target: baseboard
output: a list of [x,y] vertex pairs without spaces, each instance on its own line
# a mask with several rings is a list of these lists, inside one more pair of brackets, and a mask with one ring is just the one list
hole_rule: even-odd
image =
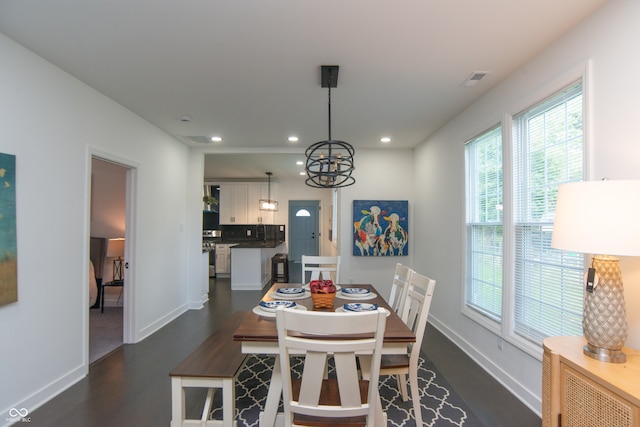
[[137,343],[143,340],[163,327],[184,313],[188,310],[187,304],[184,304],[147,326],[139,330],[135,338],[135,342]]
[[0,417],[0,421],[5,423],[1,427],[7,427],[16,423],[15,425],[26,423],[28,425],[30,414],[38,408],[81,380],[88,374],[88,365],[81,365],[41,388],[23,400],[14,404],[10,407],[0,410],[0,414],[9,414],[12,408],[19,409],[26,409],[28,412],[24,418],[26,420],[15,420],[9,416],[5,417]]
[[533,393],[495,363],[462,337],[435,318],[429,314],[429,324],[435,328],[458,347],[483,369],[533,412],[541,417],[541,397]]

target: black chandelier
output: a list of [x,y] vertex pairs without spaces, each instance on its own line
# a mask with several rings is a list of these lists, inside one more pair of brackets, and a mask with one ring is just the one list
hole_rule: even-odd
[[321,87],[328,87],[328,139],[309,146],[305,152],[306,158],[307,186],[319,188],[334,188],[350,186],[355,183],[355,178],[351,176],[355,168],[354,163],[354,148],[347,142],[331,139],[331,87],[337,87],[339,66],[330,66],[322,65],[321,70]]

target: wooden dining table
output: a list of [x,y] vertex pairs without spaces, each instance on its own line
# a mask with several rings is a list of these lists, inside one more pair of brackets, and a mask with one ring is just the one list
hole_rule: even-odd
[[[275,426],[278,418],[278,407],[282,392],[282,374],[280,368],[278,340],[275,317],[270,317],[270,313],[259,314],[261,309],[254,309],[254,312],[246,316],[233,335],[233,340],[241,342],[242,352],[246,354],[259,354],[276,355],[265,407],[260,418],[260,426]],[[406,354],[408,344],[416,341],[416,337],[398,315],[393,311],[385,300],[373,286],[368,284],[349,284],[342,287],[366,288],[375,294],[375,298],[367,300],[343,298],[341,292],[337,292],[332,309],[314,309],[312,298],[295,299],[295,303],[303,306],[308,310],[333,312],[349,302],[363,302],[377,304],[391,313],[387,316],[382,352],[384,354]],[[270,295],[275,293],[278,288],[298,287],[302,284],[276,283],[263,296],[262,301],[271,301],[275,299]],[[378,413],[382,415],[382,409],[378,402]]]

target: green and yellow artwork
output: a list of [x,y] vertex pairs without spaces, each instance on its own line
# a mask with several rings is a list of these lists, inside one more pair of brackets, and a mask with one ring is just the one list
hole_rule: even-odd
[[17,248],[16,225],[16,202],[15,179],[16,175],[15,166],[16,163],[14,155],[4,154],[0,153],[0,306],[18,301],[17,280]]

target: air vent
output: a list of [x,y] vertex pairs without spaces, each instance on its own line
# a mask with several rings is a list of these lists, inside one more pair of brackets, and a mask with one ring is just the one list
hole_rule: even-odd
[[475,85],[481,80],[488,74],[491,73],[488,71],[475,71],[460,85],[463,87],[470,87]]
[[211,144],[212,142],[210,138],[205,136],[188,136],[180,135],[180,137],[183,141],[187,143],[206,144]]

